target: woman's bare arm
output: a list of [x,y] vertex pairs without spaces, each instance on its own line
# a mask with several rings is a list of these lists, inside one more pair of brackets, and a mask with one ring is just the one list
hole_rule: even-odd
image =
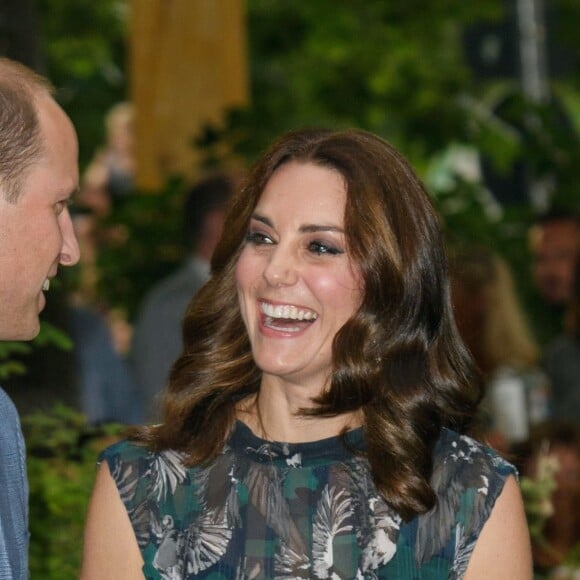
[[496,580],[531,580],[533,576],[530,539],[521,496],[519,488],[515,479],[512,475],[506,482],[503,490],[497,499],[490,516],[483,528],[476,544],[465,575],[465,580],[487,580],[492,578]]
[[83,560],[80,580],[143,580],[142,566],[143,562],[127,512],[122,502],[115,484],[110,474],[107,463],[103,462],[98,471],[95,485],[89,506],[85,530]]

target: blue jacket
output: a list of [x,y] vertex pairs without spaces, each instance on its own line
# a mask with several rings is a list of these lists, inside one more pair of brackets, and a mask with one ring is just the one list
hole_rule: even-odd
[[0,580],[22,580],[28,578],[28,548],[29,544],[28,521],[28,485],[26,473],[25,452],[25,445],[17,412],[11,400],[4,391],[0,388],[0,573]]

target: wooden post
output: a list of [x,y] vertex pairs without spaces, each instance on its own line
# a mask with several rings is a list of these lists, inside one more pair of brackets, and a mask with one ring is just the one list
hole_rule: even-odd
[[196,154],[192,143],[205,123],[220,124],[225,109],[248,104],[248,90],[245,27],[243,0],[131,0],[132,18],[130,37],[130,93],[136,109],[135,129],[136,133],[137,187],[143,191],[161,188],[168,176],[176,174],[192,177],[196,172]]

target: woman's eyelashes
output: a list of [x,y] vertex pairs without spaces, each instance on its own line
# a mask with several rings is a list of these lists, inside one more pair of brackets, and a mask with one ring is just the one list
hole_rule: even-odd
[[261,245],[272,244],[274,243],[271,237],[264,233],[259,231],[249,231],[246,235],[245,241],[253,245]]
[[[309,253],[319,256],[328,255],[333,256],[337,256],[344,253],[344,250],[336,244],[327,241],[319,240],[310,240],[305,242],[304,246]],[[246,243],[252,244],[254,246],[264,246],[276,244],[275,240],[269,235],[260,231],[250,230],[246,235]]]
[[330,255],[336,255],[343,254],[344,250],[340,249],[335,245],[327,243],[328,242],[314,240],[308,243],[308,250],[313,253],[319,255],[329,254]]
[[[317,256],[328,255],[332,256],[344,254],[344,250],[336,244],[327,241],[319,240],[307,240],[304,244],[306,251]],[[273,245],[277,243],[271,236],[261,231],[251,230],[246,234],[245,242],[255,246]]]

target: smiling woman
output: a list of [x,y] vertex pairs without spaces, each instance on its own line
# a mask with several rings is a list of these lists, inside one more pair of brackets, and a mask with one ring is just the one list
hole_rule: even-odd
[[512,466],[466,435],[481,395],[473,379],[472,363],[456,332],[450,305],[445,255],[438,220],[426,192],[406,161],[385,141],[367,132],[298,131],[280,138],[258,162],[241,192],[236,196],[212,263],[212,278],[191,303],[184,322],[184,351],[173,367],[164,400],[164,423],[135,430],[129,438],[105,451],[88,515],[83,578],[377,578],[530,578],[530,552],[522,506]]
[[[251,218],[245,242],[237,263],[236,277],[241,313],[250,341],[255,364],[262,370],[260,404],[264,404],[264,396],[278,399],[268,404],[277,410],[276,417],[267,430],[268,438],[285,441],[308,436],[308,429],[300,428],[293,434],[292,428],[298,408],[313,406],[311,401],[326,389],[332,362],[332,343],[336,334],[355,313],[361,301],[362,289],[354,266],[349,259],[344,228],[346,193],[343,177],[336,171],[308,163],[291,162],[280,167],[268,182]],[[261,413],[263,420],[274,419],[270,413]],[[335,434],[334,428],[329,426],[328,436]],[[354,420],[349,416],[342,416],[341,421]],[[251,422],[253,415],[249,413],[245,420]],[[259,427],[266,436],[264,422]]]

